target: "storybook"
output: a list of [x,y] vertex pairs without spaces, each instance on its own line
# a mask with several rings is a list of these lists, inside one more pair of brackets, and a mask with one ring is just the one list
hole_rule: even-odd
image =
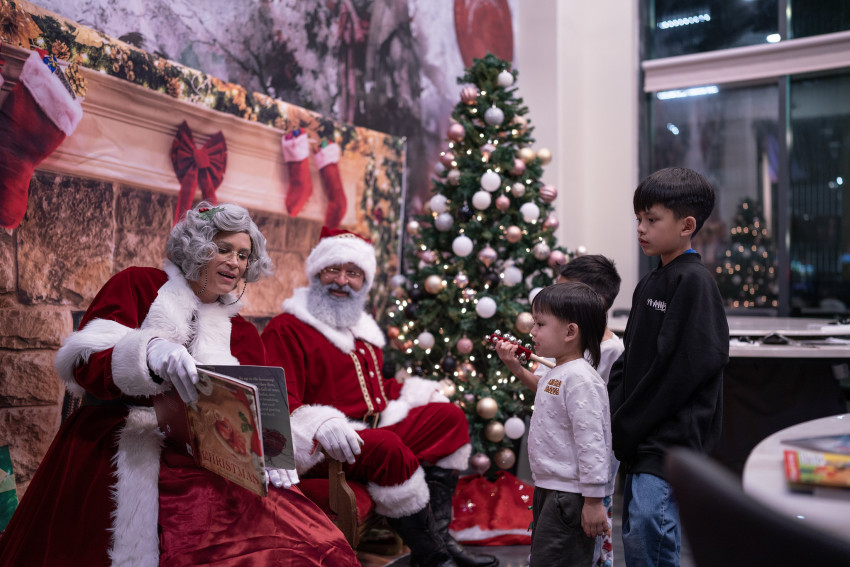
[[784,466],[786,478],[792,488],[811,487],[818,486],[844,488],[850,488],[850,455],[802,449],[796,450],[785,449],[784,454]]

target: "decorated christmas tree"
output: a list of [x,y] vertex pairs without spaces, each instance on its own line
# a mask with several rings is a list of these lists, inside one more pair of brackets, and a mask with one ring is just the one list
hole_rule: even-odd
[[718,286],[728,305],[736,308],[777,307],[778,287],[776,275],[775,247],[770,236],[763,214],[761,204],[747,198],[741,203],[732,223],[729,247],[718,257],[717,278]]
[[401,378],[411,374],[442,382],[442,392],[467,412],[473,449],[470,467],[482,474],[493,466],[508,470],[516,462],[515,445],[526,429],[522,418],[530,412],[534,395],[504,367],[486,337],[499,330],[500,336],[530,346],[532,324],[530,301],[537,289],[553,283],[553,271],[571,255],[556,245],[553,233],[558,224],[551,205],[557,194],[555,187],[541,183],[542,166],[550,161],[551,153],[545,149],[534,150],[525,108],[515,86],[516,74],[507,62],[490,55],[476,61],[457,82],[463,85],[447,134],[447,148],[436,167],[428,210],[411,218],[407,224],[404,274],[390,281],[395,300],[385,320],[391,344],[385,352],[386,370]]

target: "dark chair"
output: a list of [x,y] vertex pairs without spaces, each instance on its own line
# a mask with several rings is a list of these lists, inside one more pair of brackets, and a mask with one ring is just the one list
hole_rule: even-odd
[[[826,565],[850,565],[850,543],[796,521],[764,506],[744,493],[739,480],[709,457],[682,448],[669,451],[665,460],[665,472],[679,506],[684,535],[687,539],[698,567],[751,567],[755,565],[793,566]],[[835,522],[845,522],[848,518],[836,518]]]

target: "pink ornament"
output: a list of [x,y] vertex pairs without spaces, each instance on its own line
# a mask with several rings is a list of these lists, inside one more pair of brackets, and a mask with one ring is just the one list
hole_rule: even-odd
[[543,229],[549,229],[553,230],[557,229],[559,225],[559,221],[555,215],[550,213],[547,217],[543,224]]
[[445,167],[452,167],[452,163],[456,157],[454,153],[450,151],[447,151],[442,153],[441,152],[440,161]]
[[504,195],[500,195],[495,202],[496,207],[501,211],[507,210],[510,206],[510,199]]
[[482,453],[476,453],[471,457],[469,462],[470,468],[478,474],[483,474],[490,468],[491,464],[490,458],[486,455]]
[[418,255],[421,261],[427,264],[433,264],[437,259],[436,253],[432,250],[425,250],[418,253]]
[[554,201],[557,196],[557,189],[552,185],[543,185],[540,190],[540,198],[545,202],[550,202]]
[[[526,163],[519,158],[515,158],[513,168],[508,172],[514,176],[519,176],[523,174],[526,168]],[[541,192],[542,195],[542,189]]]
[[497,258],[497,253],[491,246],[487,246],[479,252],[477,257],[485,266],[489,267]]
[[506,240],[511,243],[517,243],[522,237],[522,231],[517,225],[512,225],[507,228],[505,234]]
[[460,94],[461,100],[464,104],[471,105],[475,104],[479,95],[477,87],[469,85],[463,88]]
[[447,134],[448,138],[455,142],[459,142],[464,139],[466,133],[465,129],[462,125],[458,123],[454,123],[449,126]]
[[553,268],[557,268],[559,266],[564,264],[567,260],[566,255],[562,252],[558,250],[553,250],[550,254],[548,260],[548,265]]
[[496,452],[494,456],[496,464],[500,469],[508,469],[512,467],[516,462],[516,457],[514,453],[511,449],[507,448],[503,448]]
[[473,348],[473,343],[470,339],[466,337],[462,337],[462,338],[458,340],[457,349],[458,353],[463,354],[467,354],[471,352]]

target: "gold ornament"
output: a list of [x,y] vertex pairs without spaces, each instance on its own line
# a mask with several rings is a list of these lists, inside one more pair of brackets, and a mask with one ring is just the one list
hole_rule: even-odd
[[494,456],[494,461],[498,468],[503,469],[503,470],[511,468],[516,462],[516,457],[513,451],[508,448],[501,448]]
[[527,164],[536,157],[535,153],[530,147],[524,147],[519,150],[518,155],[519,159],[523,161],[523,162]]
[[517,225],[513,225],[506,228],[505,234],[506,240],[510,243],[516,243],[520,241],[522,237],[522,231]]
[[498,411],[498,404],[492,397],[484,397],[479,400],[476,407],[476,410],[479,416],[485,419],[492,419]]
[[527,119],[520,115],[515,115],[510,124],[518,131],[518,134],[523,134],[527,129]]
[[431,294],[435,295],[441,291],[442,287],[442,279],[440,276],[432,274],[426,278],[424,285],[426,291]]
[[461,99],[464,104],[471,105],[475,104],[479,95],[477,87],[469,85],[463,88],[460,93]]
[[392,340],[396,339],[399,335],[400,333],[400,329],[395,326],[391,326],[387,328],[387,336]]
[[505,429],[503,424],[497,421],[492,421],[486,425],[484,429],[484,434],[487,439],[492,442],[497,443],[503,440],[505,436]]
[[540,161],[543,166],[551,162],[552,154],[550,150],[546,148],[541,148],[537,153],[537,157]]
[[517,317],[515,323],[515,327],[517,331],[523,334],[526,334],[530,332],[534,324],[534,319],[531,313],[527,312],[521,312]]

